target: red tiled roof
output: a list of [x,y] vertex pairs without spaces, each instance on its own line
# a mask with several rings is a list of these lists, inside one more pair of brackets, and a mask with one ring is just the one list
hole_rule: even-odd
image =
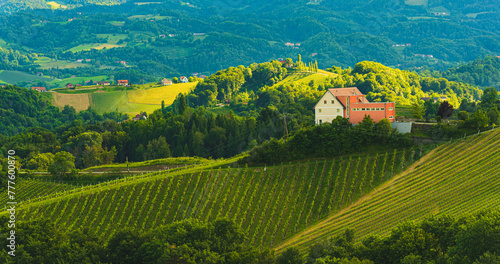
[[116,82],[121,83],[128,83],[128,80],[119,80]]
[[46,91],[46,87],[31,87],[32,90],[45,91]]
[[357,87],[349,87],[347,88],[336,88],[328,89],[333,95],[337,97],[340,96],[347,96],[358,95],[362,95],[362,94]]

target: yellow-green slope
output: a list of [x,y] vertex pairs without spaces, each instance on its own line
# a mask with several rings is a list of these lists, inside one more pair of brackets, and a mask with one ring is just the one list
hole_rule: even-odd
[[358,239],[371,235],[386,235],[396,225],[406,220],[418,220],[429,214],[444,214],[459,215],[476,211],[485,208],[496,207],[500,206],[500,151],[498,147],[500,140],[500,130],[496,130],[456,143],[448,143],[441,146],[431,152],[404,172],[384,184],[350,206],[330,216],[284,242],[275,248],[280,252],[287,247],[296,246],[303,252],[314,243],[340,233],[347,228],[355,228]]

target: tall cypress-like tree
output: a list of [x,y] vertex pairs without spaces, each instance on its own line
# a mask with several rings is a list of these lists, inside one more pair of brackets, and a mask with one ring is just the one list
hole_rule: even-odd
[[185,111],[187,107],[186,102],[185,96],[181,93],[179,95],[179,102],[178,111],[181,116]]

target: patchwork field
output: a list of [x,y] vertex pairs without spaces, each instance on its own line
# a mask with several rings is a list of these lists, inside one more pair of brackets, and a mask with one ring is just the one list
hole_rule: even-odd
[[65,105],[69,105],[74,107],[76,111],[80,111],[88,109],[89,106],[91,106],[91,102],[90,99],[89,94],[69,94],[57,93],[53,93],[53,104],[58,107],[62,109]]
[[96,34],[97,37],[101,38],[106,39],[108,44],[117,44],[120,40],[124,40],[129,36],[126,34]]
[[362,198],[351,206],[337,212],[276,247],[279,252],[290,246],[296,246],[304,253],[310,245],[342,232],[347,228],[355,228],[356,236],[359,240],[370,235],[386,235],[396,225],[406,220],[412,220],[417,221],[430,214],[448,214],[456,216],[474,212],[486,208],[498,207],[500,203],[500,151],[498,147],[500,140],[500,130],[497,129],[459,142],[449,143],[442,145],[424,157],[403,173],[393,178]]
[[[66,87],[64,86],[68,83],[77,84],[82,84],[82,82],[87,81],[91,81],[89,80],[96,81],[100,81],[108,79],[109,77],[105,75],[100,75],[102,76],[83,77],[77,77],[61,79],[55,79],[51,81],[52,84],[56,84],[59,87]],[[80,63],[79,63],[80,65],[82,64]]]
[[160,86],[156,88],[142,89],[132,91],[128,93],[129,102],[133,103],[146,104],[160,105],[163,100],[167,106],[172,104],[177,96],[181,93],[186,94],[192,91],[196,86],[198,82],[191,83],[184,83],[174,84],[170,86]]

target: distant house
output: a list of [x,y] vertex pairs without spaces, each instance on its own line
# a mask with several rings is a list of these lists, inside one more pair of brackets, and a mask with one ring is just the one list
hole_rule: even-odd
[[78,63],[82,63],[83,61],[83,59],[78,59],[77,61]]
[[423,97],[420,99],[424,101],[433,100],[435,104],[436,102],[440,101],[446,101],[447,99],[447,97],[432,97],[434,98],[428,97]]
[[199,75],[198,78],[204,79],[208,76],[205,75]]
[[161,80],[161,84],[165,86],[169,86],[172,85],[172,81],[168,80],[165,78]]
[[43,76],[43,73],[41,72],[37,72],[37,74],[35,75],[39,76]]
[[160,34],[159,37],[161,38],[165,38],[167,36],[164,34]]
[[77,87],[81,87],[83,85],[79,84],[76,84],[73,86]]
[[117,85],[122,86],[128,86],[129,84],[128,80],[118,80],[117,83]]
[[203,36],[206,34],[204,33],[193,33],[193,36]]
[[138,120],[142,119],[146,120],[147,118],[146,116],[139,114],[138,114],[131,120],[135,121],[139,121]]
[[108,86],[112,83],[109,81],[101,81],[96,83],[99,85]]
[[68,83],[64,86],[69,89],[73,89],[74,87],[74,85],[70,83]]
[[349,87],[347,88],[340,88],[328,89],[318,102],[314,108],[315,112],[315,123],[319,125],[323,123],[331,123],[333,119],[339,116],[347,118],[351,124],[357,124],[361,122],[365,115],[369,115],[375,123],[386,117],[390,122],[394,122],[395,118],[395,102],[369,102],[357,87]]
[[0,85],[1,88],[6,88],[6,85],[2,85],[4,84]]
[[90,59],[85,59],[86,62],[90,62],[92,60]]
[[46,90],[47,92],[46,87],[31,87],[31,90],[35,90],[41,92],[46,92]]
[[184,76],[181,76],[180,81],[183,83],[187,83],[188,82],[188,78]]

